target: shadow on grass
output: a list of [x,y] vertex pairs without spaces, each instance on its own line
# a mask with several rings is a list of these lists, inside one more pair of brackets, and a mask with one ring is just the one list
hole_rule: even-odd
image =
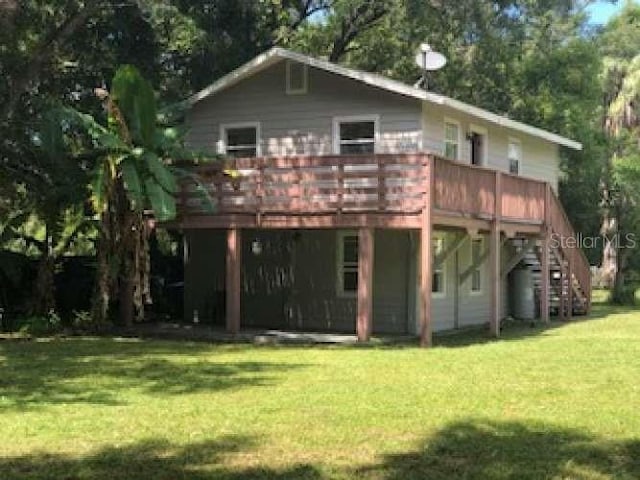
[[[283,467],[269,465],[273,458],[262,455],[252,458],[251,451],[260,446],[255,438],[236,436],[185,445],[176,445],[164,440],[149,440],[121,447],[107,447],[82,457],[41,452],[23,456],[0,458],[0,470],[3,480],[46,480],[59,479],[92,480],[131,479],[175,480],[179,479],[208,480],[288,479],[317,480],[333,478],[357,478],[381,480],[496,479],[522,480],[548,478],[592,479],[613,478],[624,480],[640,478],[640,441],[612,441],[587,435],[583,433],[542,424],[534,425],[515,422],[491,422],[479,420],[468,420],[451,424],[429,438],[416,450],[386,455],[375,463],[358,467],[324,464],[301,463]],[[361,446],[352,445],[354,458]],[[262,463],[256,467],[254,460]]]
[[[146,394],[172,395],[274,385],[278,373],[305,367],[301,364],[232,360],[216,361],[216,355],[221,349],[210,346],[183,342],[138,342],[103,339],[73,339],[42,342],[0,342],[0,411],[13,408],[22,409],[32,408],[49,404],[84,403],[106,405],[124,404],[121,392],[129,390]],[[223,352],[241,351],[243,347],[227,347]]]
[[0,458],[0,470],[3,480],[52,480],[57,479],[92,480],[134,479],[139,480],[214,480],[237,480],[260,479],[290,480],[299,479],[313,480],[322,478],[318,470],[310,465],[297,465],[286,469],[266,468],[234,468],[226,467],[221,463],[225,457],[238,453],[244,453],[256,443],[250,438],[230,436],[219,440],[177,446],[163,440],[147,440],[129,446],[105,448],[84,457],[79,457],[57,454],[37,453],[25,456]]
[[532,425],[515,422],[494,422],[469,420],[451,424],[424,442],[422,448],[410,452],[386,455],[380,463],[358,469],[353,476],[359,478],[379,478],[389,480],[410,480],[463,478],[468,479],[511,479],[516,480],[550,478],[592,479],[601,478],[634,479],[640,478],[640,440],[616,442],[590,436],[578,431],[567,430],[543,424]]

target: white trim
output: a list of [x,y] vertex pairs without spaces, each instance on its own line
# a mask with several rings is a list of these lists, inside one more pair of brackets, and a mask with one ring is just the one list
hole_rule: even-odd
[[[486,264],[483,261],[471,274],[469,278],[469,295],[474,296],[482,295],[484,293],[485,277],[485,269],[482,267]],[[471,265],[473,265],[474,258],[473,257],[473,241],[479,241],[481,242],[479,255],[482,256],[484,252],[485,244],[485,238],[481,236],[473,236],[469,242],[470,248],[469,252]],[[473,288],[473,274],[476,270],[480,272],[480,289],[476,291]]]
[[217,145],[217,153],[223,155],[227,153],[227,130],[239,128],[255,128],[256,132],[256,156],[261,156],[262,152],[261,143],[262,143],[261,128],[261,124],[257,120],[252,122],[246,122],[224,123],[219,125],[219,139]]
[[380,116],[377,114],[369,114],[367,115],[339,116],[333,117],[332,122],[332,134],[333,154],[340,155],[340,124],[344,123],[367,122],[374,122],[374,153],[379,153],[380,130],[379,132]]
[[[485,127],[477,125],[473,123],[469,125],[469,133],[476,133],[482,135],[484,138],[483,144],[482,161],[480,166],[485,167],[489,166],[489,138],[488,129]],[[470,145],[468,154],[469,158],[469,164],[472,164],[472,154],[473,150]]]
[[355,70],[278,47],[274,47],[226,75],[186,100],[187,105],[191,106],[204,99],[234,85],[247,78],[275,64],[284,59],[292,60],[316,68],[356,80],[362,83],[433,104],[445,106],[502,127],[511,129],[561,145],[577,150],[582,150],[582,144],[575,141],[533,126],[528,125],[445,96],[426,91],[376,74]]
[[[344,264],[343,260],[344,252],[344,237],[355,237],[359,240],[358,230],[338,230],[336,233],[336,296],[339,298],[357,298],[357,290],[354,292],[348,292],[344,291],[343,277],[344,273]],[[357,273],[361,267],[357,264]]]
[[507,170],[508,172],[514,174],[510,170],[511,164],[510,166],[511,159],[509,154],[510,146],[513,144],[518,144],[519,148],[520,155],[518,159],[518,173],[515,175],[522,175],[523,167],[523,161],[524,153],[522,141],[518,138],[509,136],[507,146],[507,163],[508,161]]
[[[447,298],[447,261],[441,263],[440,268],[437,269],[435,268],[432,269],[432,275],[434,275],[437,270],[441,272],[442,276],[442,285],[443,289],[439,292],[431,292],[431,298],[436,299]],[[431,247],[432,263],[433,266],[433,243],[436,241],[442,241],[442,247],[444,251],[446,248],[446,235],[444,234],[432,233],[432,245]]]
[[[286,71],[285,90],[287,95],[302,95],[308,93],[308,65],[290,60],[286,60]],[[296,89],[291,87],[291,65],[300,65],[302,69],[302,78],[303,84],[302,88]]]
[[446,143],[447,145],[446,130],[447,124],[456,125],[458,130],[457,141],[457,153],[456,158],[451,160],[459,161],[461,160],[462,140],[462,131],[461,122],[457,120],[450,117],[445,116],[443,125],[444,127],[443,143],[444,147],[443,154],[446,158]]

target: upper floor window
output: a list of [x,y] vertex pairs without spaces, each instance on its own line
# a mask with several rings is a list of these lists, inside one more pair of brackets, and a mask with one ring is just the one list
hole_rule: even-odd
[[[432,294],[435,296],[444,296],[445,292],[445,270],[444,261],[438,265],[433,267],[432,282]],[[432,254],[434,259],[441,255],[444,251],[445,246],[444,237],[434,237],[432,240]]]
[[221,136],[222,144],[220,150],[222,153],[235,158],[250,157],[254,157],[260,155],[259,142],[259,124],[255,123],[248,123],[244,124],[221,125]]
[[357,233],[347,232],[339,232],[338,237],[338,294],[341,296],[353,296],[357,294],[358,286],[358,237]]
[[459,160],[460,142],[460,125],[456,122],[447,120],[445,123],[445,146],[444,151],[445,157],[454,160]]
[[480,293],[482,290],[482,276],[481,259],[483,251],[483,247],[484,243],[482,238],[474,238],[471,242],[471,262],[475,267],[472,272],[471,279],[471,293]]
[[334,119],[334,149],[337,154],[361,154],[374,153],[378,128],[378,122],[377,117],[349,117]]
[[508,152],[509,172],[513,174],[520,174],[521,169],[522,153],[522,146],[520,141],[513,139],[509,139]]
[[308,66],[299,62],[287,61],[286,66],[286,93],[290,95],[302,94],[306,94],[308,89]]

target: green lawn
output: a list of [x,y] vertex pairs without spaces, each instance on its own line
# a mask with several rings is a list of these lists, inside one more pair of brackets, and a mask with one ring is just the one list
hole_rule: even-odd
[[431,351],[407,347],[295,347],[216,346],[211,344],[86,338],[42,341],[0,341],[0,479],[71,479],[323,479],[328,478],[413,479],[640,478],[640,311],[596,307],[593,319],[547,328],[511,327],[500,341],[486,341],[480,334],[442,338]]

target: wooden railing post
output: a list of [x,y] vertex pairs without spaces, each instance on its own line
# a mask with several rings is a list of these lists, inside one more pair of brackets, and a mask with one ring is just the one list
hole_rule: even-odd
[[431,306],[432,284],[432,211],[434,199],[434,190],[435,164],[433,157],[425,156],[425,163],[424,167],[426,176],[427,191],[423,208],[420,234],[419,261],[419,321],[420,343],[421,347],[428,347],[432,345],[432,327]]
[[378,210],[383,211],[386,209],[386,187],[385,164],[385,157],[381,156],[376,156],[377,171],[378,175],[377,177],[378,187],[377,204],[378,202]]
[[501,277],[500,273],[501,245],[501,227],[502,205],[502,173],[496,170],[495,175],[494,200],[494,217],[491,225],[489,251],[490,275],[491,303],[490,331],[493,336],[497,337],[500,335],[501,299]]
[[338,205],[337,210],[337,214],[340,215],[342,214],[344,203],[344,163],[339,159],[337,167],[338,168],[337,173],[337,199]]
[[365,342],[369,340],[372,329],[373,301],[373,284],[374,262],[374,230],[371,228],[360,228],[358,236],[358,277],[357,300],[357,319],[356,324],[358,341]]
[[264,185],[265,165],[261,158],[257,158],[257,166],[256,193],[256,226],[260,227],[261,223],[263,206],[264,198]]

